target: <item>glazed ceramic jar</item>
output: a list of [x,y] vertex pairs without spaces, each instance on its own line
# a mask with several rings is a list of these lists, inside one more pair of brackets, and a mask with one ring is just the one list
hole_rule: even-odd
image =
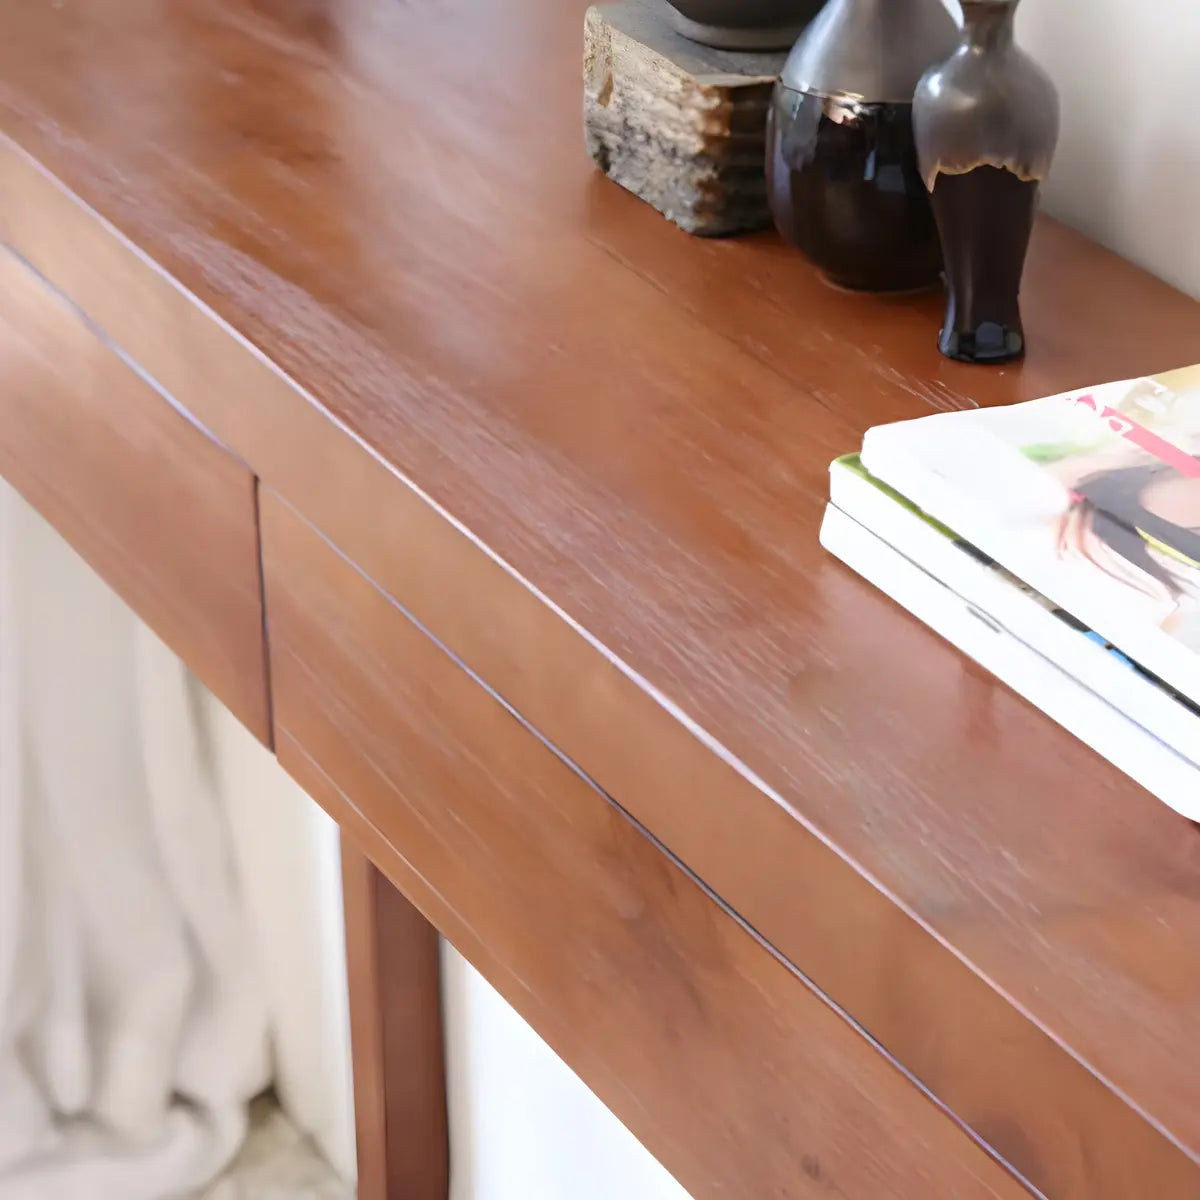
[[834,284],[855,290],[890,291],[915,289],[936,283],[941,269],[940,249],[930,201],[919,171],[913,126],[913,92],[927,68],[951,54],[958,40],[957,27],[940,0],[830,0],[795,44],[776,89],[768,126],[767,171],[772,214],[782,235],[802,249]]

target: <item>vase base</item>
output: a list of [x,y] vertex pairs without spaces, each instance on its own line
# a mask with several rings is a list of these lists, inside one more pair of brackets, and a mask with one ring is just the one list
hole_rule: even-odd
[[939,349],[944,356],[953,360],[977,364],[995,365],[1018,360],[1025,355],[1025,340],[1021,330],[992,322],[984,322],[972,330],[942,330],[939,339]]
[[669,11],[672,24],[677,31],[691,41],[708,46],[726,50],[755,52],[785,50],[790,48],[808,25],[805,21],[764,28],[734,28],[706,24],[690,19],[671,7]]
[[915,282],[909,281],[882,285],[876,281],[865,282],[838,278],[818,268],[820,278],[827,286],[836,291],[857,295],[877,295],[895,299],[900,299],[925,295],[940,287],[940,278]]

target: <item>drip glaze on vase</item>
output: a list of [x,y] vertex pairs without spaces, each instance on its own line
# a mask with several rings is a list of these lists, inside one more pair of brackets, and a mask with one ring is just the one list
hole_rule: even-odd
[[792,50],[775,94],[768,125],[768,191],[774,220],[782,235],[803,250],[834,284],[857,290],[882,291],[911,290],[936,283],[941,265],[940,248],[929,198],[921,178],[912,124],[912,89],[931,63],[948,54],[958,38],[956,27],[939,0],[830,0]]
[[1001,363],[1022,357],[1027,346],[1018,298],[1036,210],[1040,183],[1047,173],[1057,142],[1059,122],[1058,94],[1047,74],[1014,43],[1013,21],[1019,0],[963,0],[964,25],[960,45],[946,61],[930,69],[919,85],[914,98],[914,121],[923,180],[932,197],[945,264],[947,307],[938,345],[945,356],[974,363]]

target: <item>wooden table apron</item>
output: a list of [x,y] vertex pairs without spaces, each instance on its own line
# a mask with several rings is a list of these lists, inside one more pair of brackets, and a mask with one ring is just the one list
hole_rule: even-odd
[[[867,1195],[1008,1194],[1013,1186],[1071,1199],[1200,1196],[1200,1089],[1192,1058],[1200,1012],[1200,850],[1193,830],[818,550],[826,464],[874,422],[980,402],[1002,402],[1200,359],[1197,304],[1053,222],[1040,223],[1025,288],[1032,354],[1021,367],[979,372],[936,356],[937,298],[879,299],[832,292],[771,237],[699,244],[592,174],[579,149],[577,54],[582,4],[546,0],[394,7],[347,0],[291,8],[215,0],[122,7],[107,0],[85,10],[22,9],[0,51],[0,234],[263,487],[266,615],[281,760],[352,830],[372,859],[491,976],[696,1195]],[[568,820],[579,881],[544,918],[510,875],[562,813],[552,804],[500,857],[468,808],[446,801],[464,837],[463,863],[437,871],[413,849],[434,817],[363,699],[410,723],[414,761],[435,723],[480,762],[475,732],[400,697],[435,676],[506,713],[514,747],[528,737],[586,777],[563,787],[591,820],[619,821],[638,899],[625,918]],[[865,1111],[839,1101],[828,1125],[801,1098],[817,1028],[862,1078],[947,1175],[933,1184],[903,1151],[881,1161],[857,1150]],[[563,1016],[601,1002],[566,968],[568,911],[605,965],[606,989],[626,981],[650,1011],[588,1042]],[[808,1021],[761,1024],[734,1055],[736,1017],[762,1003],[740,989],[763,953],[786,969],[758,994]],[[651,1018],[690,978],[702,1016],[687,1048]],[[475,909],[464,867],[486,845],[500,903]],[[424,675],[377,678],[401,631]],[[489,766],[500,797],[543,788],[540,766],[508,781]],[[359,624],[338,616],[338,595],[363,606]],[[540,993],[521,987],[533,967],[550,972]],[[835,1097],[837,1070],[812,1076]]]

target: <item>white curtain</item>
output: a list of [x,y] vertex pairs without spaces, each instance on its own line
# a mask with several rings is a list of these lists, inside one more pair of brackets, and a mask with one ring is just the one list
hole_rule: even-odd
[[205,717],[213,732],[218,785],[232,837],[244,907],[258,956],[266,993],[275,1062],[274,1086],[291,1121],[313,1138],[325,1158],[345,1180],[353,1180],[356,1173],[348,1003],[340,867],[340,841],[336,823],[289,778],[273,756],[207,691],[204,696]]
[[[353,1172],[340,929],[313,876],[336,865],[328,831],[296,818],[314,807],[286,781],[268,755],[204,692],[178,661],[9,488],[0,483],[0,1200],[154,1200],[195,1193],[227,1166],[244,1143],[249,1101],[272,1082],[343,1173]],[[306,868],[288,878],[288,855]]]

